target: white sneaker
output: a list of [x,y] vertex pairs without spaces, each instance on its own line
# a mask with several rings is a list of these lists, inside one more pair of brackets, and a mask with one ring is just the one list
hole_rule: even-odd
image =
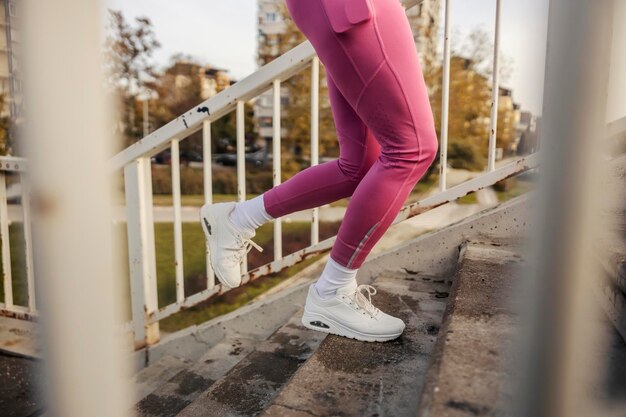
[[[320,297],[315,288],[315,283],[310,286],[301,323],[307,328],[333,334],[370,342],[382,342],[394,339],[401,335],[405,327],[404,322],[400,319],[382,312],[371,303],[371,295],[376,294],[376,289],[369,285],[357,285],[356,280],[351,283],[337,290],[336,295],[328,300]],[[363,294],[363,290],[367,292],[367,297]]]
[[255,233],[248,237],[244,236],[234,225],[229,218],[229,214],[235,207],[236,202],[224,202],[226,203],[206,204],[200,208],[200,221],[209,245],[210,261],[215,274],[224,286],[231,289],[242,284],[241,262],[253,246],[260,251],[264,251],[261,247],[250,239]]

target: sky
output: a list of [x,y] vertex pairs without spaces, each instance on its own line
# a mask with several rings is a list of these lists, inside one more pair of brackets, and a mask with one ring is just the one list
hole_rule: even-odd
[[[257,1],[250,0],[105,0],[105,7],[122,11],[127,18],[145,16],[151,19],[158,39],[163,46],[155,53],[155,61],[161,66],[165,66],[173,54],[180,52],[194,56],[204,63],[229,70],[235,79],[240,79],[256,71]],[[510,79],[502,81],[502,85],[513,89],[514,98],[524,109],[540,115],[543,91],[548,5],[548,0],[501,0],[501,52],[513,61],[513,69]],[[451,0],[451,22],[454,36],[462,38],[475,27],[481,27],[493,34],[496,0]]]

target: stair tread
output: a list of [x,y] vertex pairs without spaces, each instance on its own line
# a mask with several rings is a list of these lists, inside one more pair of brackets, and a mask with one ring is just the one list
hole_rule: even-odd
[[135,402],[138,402],[156,390],[167,381],[179,372],[189,366],[192,362],[172,356],[165,356],[153,364],[143,369],[134,375],[133,379],[135,388]]
[[212,347],[195,363],[188,363],[167,379],[154,390],[145,396],[137,403],[135,408],[138,416],[174,416],[192,402],[214,383],[231,369],[253,349],[258,340],[234,333],[227,335],[224,340]]
[[507,366],[513,352],[514,341],[519,333],[519,304],[516,290],[521,274],[522,259],[517,253],[518,249],[509,247],[489,247],[483,244],[468,243],[464,250],[451,292],[451,296],[428,375],[427,382],[422,395],[417,416],[438,415],[454,415],[458,413],[471,412],[477,415],[506,415],[507,408],[515,396],[507,382],[510,378],[511,369]]
[[383,273],[373,282],[379,292],[373,297],[373,302],[383,310],[402,318],[407,324],[404,334],[396,340],[383,343],[369,343],[331,335],[326,338],[311,358],[301,367],[288,384],[261,416],[294,416],[303,415],[312,416],[341,415],[345,416],[388,415],[400,416],[413,415],[417,406],[417,400],[445,307],[450,285],[443,280],[417,274],[398,275],[397,271],[392,273]]
[[306,329],[301,324],[301,309],[284,325],[267,339],[259,344],[256,348],[225,375],[178,415],[186,417],[205,416],[208,409],[214,415],[218,415],[222,417],[233,416],[249,416],[258,414],[275,395],[301,364],[307,360],[325,336],[324,334]]

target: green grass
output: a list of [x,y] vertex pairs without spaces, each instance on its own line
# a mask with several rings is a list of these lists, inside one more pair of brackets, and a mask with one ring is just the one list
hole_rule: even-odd
[[500,202],[504,202],[519,196],[533,189],[535,185],[532,181],[529,181],[517,179],[515,185],[512,189],[505,191],[496,191],[496,193]]
[[[204,204],[204,195],[181,195],[181,206],[192,206],[199,207]],[[153,195],[153,204],[156,206],[172,206],[173,202],[172,196],[168,194],[169,195]],[[220,202],[237,201],[237,196],[234,194],[213,194],[213,202],[216,203]],[[257,196],[259,194],[247,194],[245,199],[251,199]]]
[[478,202],[477,198],[476,193],[472,192],[472,193],[466,195],[456,200],[457,204],[477,204]]
[[[293,275],[324,255],[317,255],[281,272],[258,279],[252,282],[169,317],[161,321],[161,329],[169,332],[181,329],[193,324],[197,324],[234,310]],[[175,302],[176,298],[173,224],[169,223],[155,223],[155,236],[158,302],[160,308]],[[183,262],[186,296],[206,289],[206,275],[205,236],[199,223],[183,223]],[[263,253],[253,249],[248,256],[248,269],[251,270],[273,260],[273,225],[269,222],[258,229],[253,240],[264,248]],[[283,253],[288,254],[310,245],[310,224],[306,222],[283,223]],[[115,224],[114,232],[120,240],[122,259],[127,259],[127,247],[126,224]],[[335,234],[340,224],[320,222],[320,240]],[[129,287],[128,266],[125,262],[122,277],[127,299],[129,299]],[[130,319],[130,302],[127,302],[126,319]]]
[[[497,196],[500,203],[507,201],[511,199],[519,196],[533,189],[534,185],[532,181],[521,180],[516,178],[514,180],[514,184],[509,190],[503,191],[495,191]],[[458,199],[457,202],[459,204],[477,204],[478,202],[476,195],[476,193],[471,193]]]
[[[9,238],[11,261],[11,272],[13,288],[13,301],[15,305],[28,306],[28,298],[26,272],[24,239],[23,231],[23,227],[21,223],[14,223],[9,226]],[[4,302],[5,300],[4,287],[2,283],[2,279],[0,279],[0,299]],[[0,259],[0,267],[4,270],[2,263],[2,259]]]

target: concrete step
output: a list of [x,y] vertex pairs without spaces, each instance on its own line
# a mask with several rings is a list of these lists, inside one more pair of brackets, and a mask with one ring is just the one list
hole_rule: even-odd
[[293,374],[311,355],[317,348],[326,334],[305,329],[300,322],[302,313],[300,309],[289,321],[266,340],[262,342],[245,358],[178,415],[186,417],[207,416],[207,409],[213,415],[222,417],[237,416],[250,416],[257,415],[277,393]]
[[509,363],[514,345],[513,341],[519,330],[518,305],[513,296],[520,277],[519,269],[522,263],[519,250],[508,246],[468,243],[461,252],[461,261],[451,291],[451,295],[428,374],[417,415],[421,417],[432,416],[440,417],[472,415],[477,416],[506,415],[514,395],[507,383],[512,373]]
[[[164,416],[175,416],[204,392],[217,380],[235,366],[250,352],[259,341],[252,338],[237,334],[231,334],[219,343],[213,346],[195,363],[173,361],[178,371],[174,373],[171,369],[166,371],[171,376],[166,379],[163,371],[163,381],[151,392],[143,397],[135,407],[137,416],[149,417]],[[145,369],[150,370],[162,361],[161,359],[158,363]],[[154,373],[158,373],[157,369]]]
[[179,372],[191,365],[190,361],[171,356],[165,356],[152,365],[143,369],[133,376],[133,383],[135,387],[135,402],[138,402],[156,390]]
[[373,283],[379,292],[373,297],[373,302],[383,310],[402,318],[407,324],[404,334],[396,340],[384,343],[368,343],[331,335],[327,337],[313,355],[296,373],[288,384],[263,412],[262,416],[396,416],[414,416],[418,398],[442,318],[450,287],[445,279],[417,273],[381,273]]

